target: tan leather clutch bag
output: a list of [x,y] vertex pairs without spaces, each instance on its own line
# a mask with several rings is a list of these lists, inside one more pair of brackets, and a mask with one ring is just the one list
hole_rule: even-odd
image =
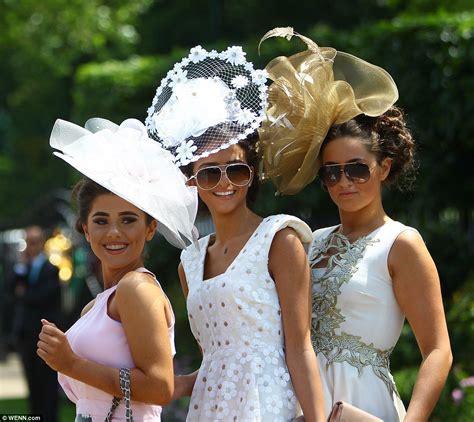
[[[328,422],[383,422],[383,420],[368,413],[348,403],[341,401],[337,401],[334,405],[330,414],[328,418]],[[304,416],[300,416],[293,419],[292,418],[292,422],[305,422]]]
[[383,422],[383,420],[368,413],[352,405],[342,401],[337,401],[334,405],[327,422]]

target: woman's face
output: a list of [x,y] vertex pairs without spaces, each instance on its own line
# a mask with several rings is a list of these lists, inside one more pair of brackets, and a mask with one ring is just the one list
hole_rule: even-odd
[[145,213],[133,205],[114,194],[102,194],[93,201],[87,220],[87,224],[83,224],[84,233],[94,253],[100,260],[104,264],[111,268],[122,268],[140,266],[142,262],[142,256],[145,242],[151,240],[156,230],[157,224],[156,219],[147,225]]
[[[250,183],[243,186],[238,186],[231,183],[225,174],[222,174],[219,183],[213,188],[209,190],[201,189],[198,185],[198,190],[200,198],[212,213],[227,214],[232,212],[241,206],[246,206],[246,200],[248,189],[254,175],[251,174]],[[247,163],[245,151],[240,145],[236,144],[207,157],[202,158],[195,162],[192,169],[194,176],[199,170],[214,166],[224,166],[228,164],[239,163]]]
[[338,183],[333,186],[327,186],[328,192],[331,198],[341,211],[350,212],[357,212],[367,207],[375,201],[380,201],[382,183],[387,177],[389,173],[391,163],[390,159],[385,159],[378,165],[375,155],[367,150],[367,148],[358,138],[345,137],[332,140],[324,148],[322,154],[322,165],[357,163],[363,163],[368,165],[370,172],[370,177],[365,183],[358,183],[349,179],[343,171],[341,177]]

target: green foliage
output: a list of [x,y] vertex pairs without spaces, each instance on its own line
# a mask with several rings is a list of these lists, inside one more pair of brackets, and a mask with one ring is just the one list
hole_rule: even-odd
[[0,75],[2,82],[0,86],[0,196],[2,203],[0,218],[2,226],[21,224],[18,217],[43,195],[53,189],[70,184],[69,169],[52,158],[48,138],[56,117],[70,118],[72,103],[71,93],[74,73],[79,64],[92,60],[104,60],[113,57],[124,58],[133,51],[139,39],[136,27],[138,17],[147,10],[151,0],[117,0],[111,1],[53,0],[37,2],[30,0],[21,1],[3,0],[0,4]]
[[[90,117],[100,116],[119,122],[128,117],[144,118],[158,85],[172,65],[187,53],[187,47],[201,43],[207,48],[221,49],[233,42],[242,44],[250,59],[262,68],[273,57],[298,51],[306,47],[300,41],[268,40],[262,46],[260,57],[257,52],[258,39],[273,26],[291,25],[323,46],[333,46],[386,68],[396,80],[400,93],[399,103],[406,111],[418,145],[419,173],[415,191],[408,193],[384,192],[384,204],[390,216],[419,228],[439,268],[454,354],[454,367],[432,420],[473,420],[473,387],[460,387],[460,381],[474,374],[470,345],[474,343],[474,296],[473,275],[467,272],[473,252],[472,227],[474,184],[471,161],[474,154],[474,77],[474,17],[470,0],[383,0],[356,0],[348,7],[346,2],[326,0],[299,3],[295,8],[280,0],[227,2],[196,0],[170,3],[163,0],[90,0],[49,0],[40,2],[4,0],[0,3],[0,78],[0,196],[2,203],[0,218],[13,224],[35,200],[54,188],[71,186],[77,175],[60,161],[52,158],[47,139],[55,119],[61,117],[82,124]],[[151,245],[149,267],[157,273],[171,299],[177,318],[177,338],[178,356],[190,356],[186,365],[195,365],[199,359],[199,352],[189,330],[186,311],[176,274],[178,252],[160,239]],[[272,184],[264,184],[255,210],[265,215],[281,211],[298,215],[315,228],[336,223],[337,210],[316,182],[294,197],[275,197]],[[394,353],[392,365],[402,398],[408,403],[421,359],[414,336],[407,324]],[[456,388],[463,391],[464,399],[454,404],[451,394]]]
[[454,358],[455,364],[458,369],[466,372],[465,376],[474,376],[474,363],[472,359],[472,346],[474,343],[474,273],[471,272],[463,285],[453,296],[452,302],[447,313],[447,318],[451,341],[454,352]]
[[[449,420],[464,421],[472,421],[474,417],[474,365],[472,361],[472,345],[474,341],[474,274],[470,274],[464,281],[461,288],[455,293],[452,300],[447,303],[447,321],[454,358],[453,369],[448,378],[447,382],[432,416],[432,421],[445,421]],[[421,356],[415,339],[409,325],[405,324],[399,341],[391,359],[391,366],[395,369],[394,374],[398,390],[405,404],[409,403],[421,360]]]
[[161,79],[173,65],[185,52],[178,50],[167,56],[161,57],[133,57],[125,61],[109,61],[102,63],[91,63],[81,66],[76,75],[73,96],[75,105],[74,110],[75,120],[81,123],[91,116],[91,110],[94,110],[93,115],[111,119],[113,121],[120,122],[129,117],[135,117],[143,120],[146,116],[147,105],[151,105],[153,94]]

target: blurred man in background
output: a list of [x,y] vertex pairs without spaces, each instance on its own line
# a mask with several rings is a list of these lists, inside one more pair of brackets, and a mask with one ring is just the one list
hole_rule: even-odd
[[20,354],[29,389],[30,413],[43,415],[43,422],[57,422],[58,399],[57,376],[36,354],[38,335],[41,329],[41,319],[44,318],[50,321],[60,321],[61,300],[58,269],[49,262],[43,250],[45,241],[43,230],[38,226],[30,226],[25,229],[26,235],[26,247],[21,261],[15,265],[13,290],[14,288],[15,306],[13,320],[13,333],[17,349]]

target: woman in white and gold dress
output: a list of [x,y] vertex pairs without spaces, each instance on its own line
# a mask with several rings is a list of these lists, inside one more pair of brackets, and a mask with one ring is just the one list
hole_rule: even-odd
[[[435,265],[419,233],[414,229],[393,220],[385,213],[382,202],[382,187],[388,185],[400,185],[413,169],[414,142],[401,111],[393,105],[398,97],[396,85],[387,72],[358,58],[330,48],[320,48],[306,38],[309,49],[294,56],[276,59],[265,68],[275,82],[270,88],[270,117],[273,123],[263,126],[261,137],[266,174],[272,178],[282,193],[294,194],[300,191],[318,175],[323,186],[339,209],[340,225],[315,230],[309,253],[313,284],[312,342],[319,360],[327,413],[335,402],[342,400],[386,421],[426,421],[432,411],[446,380],[452,359],[441,295],[440,283]],[[406,316],[413,330],[423,358],[407,412],[398,394],[389,368],[389,357],[399,338]]]

